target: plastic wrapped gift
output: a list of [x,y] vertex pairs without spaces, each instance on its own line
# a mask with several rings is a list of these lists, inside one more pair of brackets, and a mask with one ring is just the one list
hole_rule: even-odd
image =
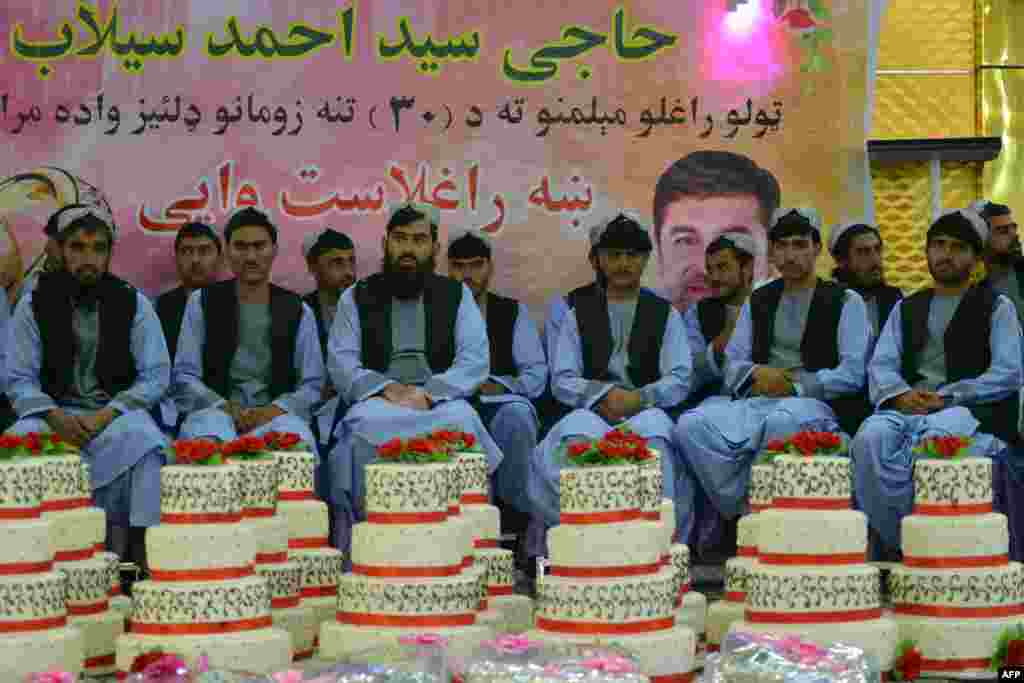
[[590,683],[613,680],[634,683],[647,683],[647,678],[639,674],[639,665],[636,659],[622,649],[568,643],[558,644],[530,640],[524,636],[500,636],[494,640],[484,641],[470,657],[463,661],[452,661],[453,680],[457,683],[561,683],[567,681],[586,681]]
[[880,683],[881,675],[877,661],[874,657],[853,646],[837,643],[824,647],[793,635],[776,635],[734,631],[728,635],[722,645],[720,654],[709,657],[705,665],[704,683]]
[[189,668],[178,655],[156,651],[137,658],[133,665],[134,672],[128,674],[123,680],[129,683],[273,683],[273,679],[266,675],[247,672],[214,670],[210,669],[206,655],[201,656],[193,668]]
[[387,668],[393,673],[402,672],[415,676],[407,679],[411,683],[420,682],[427,683],[435,680],[446,683],[450,677],[448,669],[446,651],[449,642],[442,636],[430,632],[415,635],[403,636],[390,643],[348,655],[344,660],[346,664],[371,667],[382,667],[379,672],[382,676]]
[[270,678],[275,683],[448,683],[436,674],[425,670],[416,670],[411,661],[407,661],[404,670],[391,665],[367,664],[338,664],[322,669],[303,672],[295,671],[288,671],[275,674]]

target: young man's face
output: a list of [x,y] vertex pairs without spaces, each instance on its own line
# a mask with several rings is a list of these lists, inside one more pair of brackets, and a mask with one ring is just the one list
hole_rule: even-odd
[[307,261],[308,266],[316,281],[318,290],[337,291],[343,291],[352,285],[356,279],[356,263],[353,249],[331,249]]
[[[656,246],[661,287],[676,307],[682,309],[688,304],[714,294],[707,280],[705,265],[705,248],[723,233],[731,231],[744,232],[753,236],[759,245],[759,253],[765,253],[766,229],[762,221],[760,204],[754,195],[726,195],[708,197],[686,196],[680,197],[666,206]],[[763,276],[766,265],[763,258],[758,258],[755,264],[755,277]]]
[[217,244],[210,237],[201,236],[183,237],[175,250],[176,266],[180,281],[186,287],[193,289],[205,287],[214,281],[220,269],[221,261],[221,254]]
[[883,260],[884,248],[882,241],[874,233],[863,233],[853,238],[850,242],[847,258],[837,259],[838,264],[848,272],[854,286],[869,288],[881,284],[884,280]]
[[788,282],[800,282],[813,275],[818,257],[821,251],[821,243],[815,241],[810,235],[795,235],[773,241],[772,246],[775,265],[784,280]]

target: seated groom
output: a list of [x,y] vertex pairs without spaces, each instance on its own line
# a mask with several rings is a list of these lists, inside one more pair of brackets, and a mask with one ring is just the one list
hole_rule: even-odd
[[489,342],[485,323],[469,289],[464,284],[433,274],[439,248],[437,211],[406,205],[396,210],[389,219],[383,241],[384,256],[383,271],[363,279],[342,294],[328,342],[328,370],[342,400],[350,407],[339,427],[339,439],[329,457],[332,489],[330,497],[336,513],[335,545],[346,554],[351,544],[351,527],[363,513],[364,466],[376,457],[376,447],[394,437],[406,438],[449,425],[475,435],[488,456],[489,472],[493,474],[503,456],[469,402],[489,376]]
[[270,283],[271,269],[277,254],[277,229],[264,213],[249,207],[232,214],[224,229],[225,255],[235,278],[211,284],[189,296],[183,319],[173,371],[173,393],[179,409],[186,417],[179,432],[182,439],[203,438],[230,440],[242,434],[260,435],[267,431],[296,432],[316,453],[315,441],[309,426],[312,406],[320,399],[325,374],[314,314],[298,295]]

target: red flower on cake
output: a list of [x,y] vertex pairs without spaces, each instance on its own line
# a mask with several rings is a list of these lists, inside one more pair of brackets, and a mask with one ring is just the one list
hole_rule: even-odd
[[923,658],[921,653],[915,646],[907,649],[899,656],[894,664],[894,670],[899,672],[900,676],[900,680],[908,682],[913,681],[920,677],[922,669]]
[[925,438],[914,450],[915,453],[923,455],[927,457],[943,459],[953,459],[962,456],[971,443],[971,439],[963,436],[955,435],[949,435]]
[[207,439],[197,439],[195,440],[177,440],[172,445],[175,464],[182,465],[209,464],[220,464],[215,462],[208,462],[220,453],[226,454],[218,443]]
[[460,433],[453,430],[443,429],[437,429],[430,436],[431,439],[447,443],[459,441]]
[[0,449],[11,450],[21,447],[24,443],[22,438],[13,434],[4,434],[0,436]]
[[576,458],[586,453],[592,449],[591,444],[587,443],[573,443],[568,446],[568,456],[571,458]]
[[438,443],[430,439],[422,437],[410,439],[406,445],[407,450],[416,453],[429,454],[435,452],[439,447]]
[[396,458],[402,453],[403,443],[401,439],[396,437],[380,445],[377,450],[378,456],[382,458]]
[[50,444],[55,446],[59,446],[65,442],[60,435],[55,432],[51,432],[48,436]]
[[462,443],[464,448],[468,449],[473,448],[476,442],[476,438],[474,434],[465,432],[461,432],[461,437]]
[[301,438],[299,434],[295,433],[282,433],[273,442],[278,450],[286,450],[295,446],[301,443]]
[[149,666],[161,660],[166,654],[159,650],[155,650],[136,656],[131,665],[130,673],[141,673]]
[[765,446],[766,450],[776,452],[785,452],[787,448],[787,442],[783,439],[771,439]]
[[1008,641],[1006,660],[1003,666],[1024,666],[1024,640],[1020,639],[1017,639]]
[[35,432],[30,432],[24,436],[24,446],[33,454],[37,454],[41,452],[43,448],[43,443],[40,434]]

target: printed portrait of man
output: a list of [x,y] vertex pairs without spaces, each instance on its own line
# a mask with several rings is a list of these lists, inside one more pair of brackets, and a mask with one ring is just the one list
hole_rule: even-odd
[[767,251],[767,226],[780,201],[780,186],[774,175],[744,155],[724,151],[713,150],[694,152],[670,165],[660,177],[656,185],[653,202],[654,242],[660,290],[679,310],[711,294],[705,271],[705,248],[724,232],[735,231],[752,234],[758,247],[754,275],[755,280],[762,280],[771,274]]

